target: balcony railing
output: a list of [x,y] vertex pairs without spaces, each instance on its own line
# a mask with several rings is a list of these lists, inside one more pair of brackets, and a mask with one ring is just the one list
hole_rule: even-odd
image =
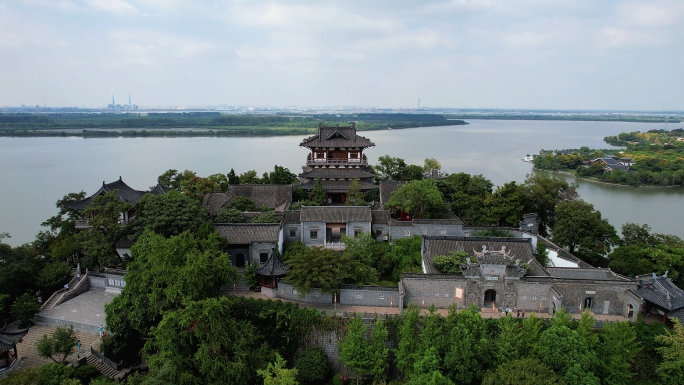
[[325,244],[325,248],[328,249],[339,251],[344,251],[346,247],[346,245],[342,242],[326,242]]
[[363,159],[355,158],[342,158],[312,159],[309,157],[307,160],[307,165],[311,165],[334,164],[346,164],[363,165],[367,165],[367,159],[364,157]]

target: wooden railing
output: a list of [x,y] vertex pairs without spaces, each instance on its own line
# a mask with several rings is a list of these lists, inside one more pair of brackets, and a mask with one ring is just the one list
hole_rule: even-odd
[[307,158],[307,165],[333,164],[350,164],[367,165],[367,159],[365,158],[361,159],[357,158],[335,158],[331,159],[329,158],[319,159],[315,159]]

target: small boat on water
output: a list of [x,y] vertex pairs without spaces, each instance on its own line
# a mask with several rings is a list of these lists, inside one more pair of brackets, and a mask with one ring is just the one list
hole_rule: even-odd
[[391,127],[387,127],[387,130],[393,130],[393,128]]
[[532,162],[534,161],[533,156],[528,154],[527,156],[522,158],[523,161],[528,162]]

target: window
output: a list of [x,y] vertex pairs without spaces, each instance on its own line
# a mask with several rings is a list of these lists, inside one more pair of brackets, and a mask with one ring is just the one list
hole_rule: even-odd
[[445,229],[441,229],[440,231],[441,235],[445,235],[447,234],[447,230]]
[[378,294],[378,300],[384,300],[384,294]]
[[259,257],[260,255],[260,263],[264,263],[267,262],[268,258],[268,253],[266,252],[260,252]]
[[361,235],[362,231],[362,229],[354,229],[354,237],[359,237],[357,236]]
[[411,236],[411,231],[409,230],[405,230],[404,232],[404,236],[409,237]]
[[296,237],[296,228],[290,228],[290,237],[292,238]]
[[358,159],[359,155],[359,153],[357,152],[350,152],[349,154],[349,158],[356,159]]
[[313,240],[317,240],[318,238],[318,231],[316,230],[310,230],[310,239]]
[[426,228],[422,229],[422,235],[428,235],[428,230],[429,229]]
[[360,292],[356,292],[355,295],[356,299],[362,299],[362,294]]
[[376,237],[381,237],[383,234],[383,230],[381,229],[377,229],[376,232]]

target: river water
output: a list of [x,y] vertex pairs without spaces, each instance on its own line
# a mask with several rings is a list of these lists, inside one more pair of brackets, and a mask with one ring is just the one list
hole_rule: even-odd
[[[253,168],[260,174],[272,170],[275,164],[285,166],[297,174],[305,162],[307,150],[298,146],[303,136],[283,137],[221,138],[16,138],[0,137],[0,233],[7,232],[13,237],[4,241],[16,245],[32,241],[36,233],[41,230],[40,223],[57,212],[55,202],[68,193],[84,190],[89,194],[94,193],[104,181],[111,182],[120,177],[134,189],[144,190],[156,184],[156,177],[168,169],[191,170],[204,177],[214,173],[226,173],[233,167],[238,174]],[[407,163],[422,164],[426,157],[437,158],[447,173],[464,172],[483,175],[499,185],[512,180],[522,182],[527,174],[532,172],[532,164],[520,161],[525,155],[536,153],[541,149],[560,149],[587,146],[591,148],[609,148],[602,137],[628,131],[645,131],[664,127],[659,124],[608,122],[513,121],[472,120],[469,125],[365,132],[360,133],[375,142],[376,147],[366,150],[370,163],[375,164],[378,157],[385,154],[405,159]],[[578,180],[570,176],[564,177],[579,184],[578,192],[583,199],[591,203],[618,229],[625,222],[647,223],[657,232],[684,236],[684,227],[680,224],[684,214],[684,188],[639,188],[614,186]]]

